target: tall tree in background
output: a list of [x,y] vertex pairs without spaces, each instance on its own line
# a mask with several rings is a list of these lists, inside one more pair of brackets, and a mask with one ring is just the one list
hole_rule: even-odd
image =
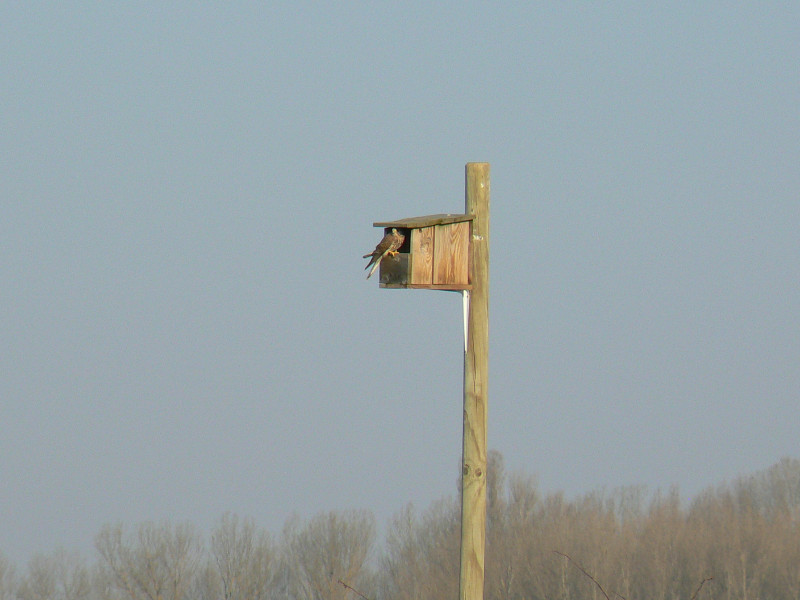
[[223,516],[211,536],[211,552],[221,580],[224,600],[262,600],[268,598],[277,563],[275,549],[267,533],[257,531],[251,518],[241,520],[236,516],[229,513]]
[[90,574],[83,560],[76,554],[59,549],[49,555],[36,554],[29,562],[27,573],[20,583],[17,593],[19,600],[84,600],[89,598],[92,590]]
[[0,552],[0,600],[14,600],[17,587],[16,575],[14,567],[6,557]]
[[421,600],[431,598],[457,598],[459,581],[460,505],[454,499],[443,499],[436,502],[419,518],[411,504],[402,510],[393,520],[387,533],[386,548],[381,562],[382,586],[382,597],[397,600]]
[[140,524],[134,537],[124,537],[122,525],[105,526],[95,540],[96,548],[100,556],[100,570],[106,581],[107,589],[117,597],[123,597],[129,600],[181,600],[188,598],[197,574],[202,550],[201,540],[194,527],[188,524],[172,525],[168,523],[156,524],[150,521]]
[[366,511],[349,511],[341,512],[331,511],[317,516],[302,525],[296,518],[289,522],[284,530],[284,559],[289,581],[287,590],[293,598],[305,600],[344,600],[350,592],[340,582],[364,591],[362,585],[370,579],[366,564],[375,540],[375,524],[373,515]]

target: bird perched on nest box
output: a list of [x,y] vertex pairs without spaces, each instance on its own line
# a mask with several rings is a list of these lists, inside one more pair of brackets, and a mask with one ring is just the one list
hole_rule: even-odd
[[398,232],[396,228],[392,228],[391,232],[387,233],[378,244],[373,252],[364,255],[363,258],[371,257],[369,262],[365,268],[365,270],[372,266],[372,268],[367,276],[368,280],[380,264],[382,260],[387,254],[396,255],[398,250],[402,245],[405,239],[404,235]]

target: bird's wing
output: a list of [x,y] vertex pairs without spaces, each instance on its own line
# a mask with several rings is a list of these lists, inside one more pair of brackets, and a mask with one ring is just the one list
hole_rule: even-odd
[[392,244],[395,242],[391,233],[385,235],[372,252],[364,255],[362,258],[372,257],[365,269],[372,265],[374,261],[379,260],[387,251],[391,250]]
[[392,248],[392,246],[395,242],[395,237],[391,233],[387,233],[377,245],[373,254],[381,255]]

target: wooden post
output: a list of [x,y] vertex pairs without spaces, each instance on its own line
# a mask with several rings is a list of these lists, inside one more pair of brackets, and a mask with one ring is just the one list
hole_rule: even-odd
[[462,503],[460,581],[460,600],[482,600],[484,589],[484,563],[486,520],[487,417],[488,411],[488,322],[489,266],[490,168],[489,163],[468,163],[466,167],[465,196],[465,213],[473,215],[470,263],[472,288],[469,294],[464,366],[462,480]]

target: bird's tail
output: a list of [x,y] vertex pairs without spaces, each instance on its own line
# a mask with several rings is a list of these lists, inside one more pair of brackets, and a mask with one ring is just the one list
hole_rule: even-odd
[[374,255],[374,253],[367,253],[369,254],[365,254],[362,258],[366,258]]
[[381,261],[380,260],[376,260],[370,271],[367,276],[367,279],[369,279],[378,267]]

